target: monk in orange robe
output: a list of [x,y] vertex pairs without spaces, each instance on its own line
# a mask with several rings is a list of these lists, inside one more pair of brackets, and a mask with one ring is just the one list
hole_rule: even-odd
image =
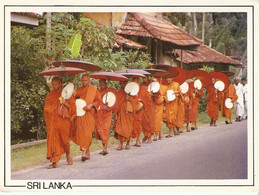
[[179,92],[178,100],[177,113],[177,118],[175,126],[176,126],[176,129],[179,133],[183,133],[183,130],[182,130],[184,122],[185,116],[185,101],[187,101],[187,96],[182,94],[180,90]]
[[[131,138],[136,138],[136,142],[133,146],[140,147],[140,135],[142,131],[143,128],[142,123],[143,119],[144,109],[145,103],[147,106],[147,100],[149,95],[147,89],[148,88],[144,86],[140,86],[139,89],[138,95],[136,96],[130,96],[130,100],[132,104],[133,108],[133,114],[134,120],[133,125],[133,129]],[[131,80],[136,83],[139,84],[139,79],[140,78],[136,77]],[[140,103],[142,106],[143,107],[138,107],[139,105]],[[151,129],[150,123],[148,124],[150,127]]]
[[[144,85],[142,82],[140,85],[140,89],[138,95],[138,99],[142,102],[144,107],[142,121],[140,121],[141,127],[142,125],[141,129],[143,130],[144,136],[142,143],[146,142],[147,140],[147,143],[151,143],[151,138],[153,134],[155,131],[155,106],[153,100],[152,102],[151,94],[148,93],[148,89],[146,85],[149,83],[147,78],[143,78]],[[139,79],[135,78],[136,79],[132,79],[139,84]],[[140,143],[139,140],[136,144],[137,147]],[[138,134],[138,138],[140,134],[142,132],[140,131],[140,133],[138,132],[139,135]],[[140,130],[138,127],[137,130],[139,129]]]
[[116,93],[116,101],[114,111],[114,121],[113,125],[114,131],[114,137],[121,142],[120,143],[116,150],[122,150],[123,148],[123,143],[127,141],[125,149],[130,149],[130,139],[132,134],[133,128],[133,120],[134,122],[133,114],[133,110],[132,105],[128,96],[124,90],[125,87],[127,83],[127,81],[120,81],[120,85],[121,89]]
[[211,119],[210,124],[210,126],[217,126],[216,122],[218,118],[219,110],[219,105],[221,96],[221,92],[220,92],[216,89],[215,89],[214,85],[216,81],[213,77],[212,80],[212,81],[209,85],[205,87],[207,91],[207,97],[206,95],[207,105],[206,107],[208,115]]
[[[100,106],[98,109],[97,114],[97,125],[95,133],[95,138],[101,140],[103,145],[103,151],[99,153],[103,155],[104,155],[108,154],[107,147],[108,142],[110,134],[110,130],[112,117],[112,113],[114,106],[110,108],[101,101]],[[103,98],[103,97],[107,92],[111,92],[115,95],[116,94],[116,90],[112,88],[108,88],[107,85],[106,80],[104,79],[100,79],[99,82],[100,89],[99,90],[101,97],[102,100]]]
[[193,83],[190,84],[193,86],[189,87],[192,89],[192,96],[190,108],[189,121],[189,122],[193,124],[192,125],[191,129],[194,130],[198,129],[198,127],[196,121],[198,114],[198,107],[201,96],[202,98],[203,92],[203,88],[202,88],[199,90],[194,88]]
[[165,121],[166,119],[166,126],[167,126],[169,130],[169,134],[166,137],[168,138],[173,136],[172,132],[172,128],[175,135],[179,135],[178,131],[176,130],[177,118],[178,100],[179,93],[180,89],[179,83],[175,82],[173,82],[173,78],[168,78],[166,79],[167,83],[167,90],[171,90],[174,91],[176,97],[173,101],[169,102],[166,96],[166,99],[165,97],[166,105],[165,103],[166,111],[165,109],[166,116]]
[[73,98],[66,101],[63,98],[60,104],[61,96],[62,87],[61,89],[61,83],[58,77],[54,77],[52,80],[52,85],[53,91],[49,92],[46,98],[44,108],[44,118],[46,123],[47,135],[47,153],[46,157],[49,159],[52,164],[47,167],[50,168],[56,168],[62,154],[66,153],[67,161],[67,165],[71,165],[73,162],[70,152],[69,136],[70,130],[70,118],[72,121],[73,113],[73,108],[76,108],[71,104],[75,104]]
[[237,97],[235,86],[230,84],[227,89],[226,88],[223,92],[223,96],[221,104],[221,112],[222,116],[225,116],[226,118],[225,123],[228,124],[232,124],[231,116],[232,112],[232,108],[230,108],[230,109],[225,106],[225,100],[228,98],[230,98],[232,103],[234,104],[234,102],[238,99],[238,95]]
[[[159,92],[155,94],[153,94],[153,100],[155,103],[155,132],[154,136],[153,141],[161,140],[162,138],[162,133],[161,129],[162,127],[163,115],[165,111],[165,99],[167,88],[167,86],[161,84]],[[162,101],[158,101],[159,99],[164,100]]]
[[82,116],[77,116],[76,121],[76,128],[72,135],[72,141],[78,145],[79,145],[82,152],[81,160],[84,161],[90,158],[90,153],[89,148],[92,142],[92,135],[95,130],[96,124],[96,110],[97,110],[99,106],[101,101],[101,97],[99,92],[95,86],[91,85],[90,84],[90,79],[88,75],[83,75],[81,78],[82,87],[77,88],[75,92],[75,97],[78,98],[82,99],[86,102],[86,106],[82,109],[87,112]]

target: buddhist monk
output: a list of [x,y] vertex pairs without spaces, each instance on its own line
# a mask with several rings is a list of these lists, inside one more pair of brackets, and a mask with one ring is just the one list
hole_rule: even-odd
[[101,101],[101,97],[99,92],[95,86],[91,85],[90,84],[90,79],[88,75],[83,75],[81,78],[81,82],[82,86],[76,89],[75,93],[75,97],[83,100],[86,102],[86,106],[82,109],[86,112],[83,116],[77,116],[76,121],[76,127],[75,131],[72,135],[72,141],[78,145],[80,146],[80,150],[82,151],[81,160],[84,161],[88,159],[90,159],[90,153],[89,148],[92,142],[92,135],[95,130],[96,124],[96,112],[99,106]]
[[232,124],[231,113],[232,115],[232,108],[228,108],[225,106],[225,102],[227,98],[230,98],[232,103],[234,104],[235,102],[238,98],[234,85],[230,84],[227,89],[226,88],[223,92],[223,97],[221,103],[221,112],[222,116],[225,116],[226,118],[225,123],[228,124]]
[[[145,77],[144,76],[143,81],[140,85],[140,90],[138,96],[141,100],[144,106],[143,113],[142,126],[142,130],[144,134],[144,139],[143,137],[142,143],[145,143],[147,140],[147,143],[151,143],[151,139],[153,134],[155,131],[155,105],[153,101],[152,100],[151,94],[148,93],[148,86],[145,86],[150,83],[147,77]],[[139,79],[135,79],[134,81],[138,83],[139,83]]]
[[217,89],[215,89],[214,85],[216,81],[213,77],[211,80],[211,83],[207,86],[205,87],[207,91],[207,97],[206,95],[207,105],[206,107],[208,115],[211,119],[210,124],[210,126],[217,126],[216,122],[218,118],[219,108],[220,99],[221,95],[221,91],[220,93]]
[[183,133],[182,127],[183,129],[183,124],[185,123],[184,118],[185,120],[185,105],[189,99],[187,96],[188,95],[184,95],[180,92],[182,91],[179,91],[178,101],[177,110],[177,118],[175,126],[176,126],[176,131],[177,129],[178,133]]
[[189,88],[191,88],[191,92],[192,98],[189,100],[191,101],[189,117],[189,122],[192,123],[191,129],[194,130],[198,129],[198,126],[196,121],[198,114],[198,107],[201,96],[202,98],[203,92],[203,88],[202,88],[199,90],[195,88],[194,89],[193,83],[190,83],[191,87]]
[[[133,125],[133,129],[131,138],[136,138],[136,142],[133,146],[140,147],[140,135],[142,131],[143,127],[142,124],[145,105],[148,106],[148,100],[147,100],[149,95],[147,89],[148,88],[144,86],[140,86],[139,91],[137,96],[130,96],[130,100],[132,104],[133,108],[133,114],[134,120]],[[136,77],[131,80],[136,83],[139,84],[139,79],[140,78]],[[146,124],[151,128],[151,124],[150,123]]]
[[176,130],[177,118],[178,100],[179,93],[180,89],[179,83],[175,82],[173,82],[173,78],[168,78],[166,79],[167,83],[167,91],[170,90],[172,90],[175,94],[176,98],[172,101],[168,101],[168,99],[166,96],[165,100],[166,102],[165,107],[166,119],[165,117],[166,123],[167,128],[168,126],[169,131],[168,135],[166,137],[168,138],[173,136],[172,132],[172,128],[175,135],[179,135],[178,131]]
[[[163,117],[163,115],[165,111],[165,99],[167,88],[167,86],[161,84],[159,92],[152,94],[152,98],[155,104],[155,132],[154,136],[153,141],[161,140],[163,136],[162,135],[162,130],[161,132]],[[158,80],[153,80],[156,81]]]
[[[97,112],[97,127],[95,133],[95,138],[101,140],[102,140],[103,147],[103,151],[99,153],[103,155],[104,155],[108,154],[107,147],[108,142],[110,133],[111,122],[112,118],[112,113],[113,107],[110,107],[110,108],[101,101],[100,106]],[[100,79],[99,82],[100,89],[99,90],[101,97],[102,100],[103,98],[103,96],[108,92],[112,92],[115,96],[116,91],[115,89],[107,87],[107,84],[105,79]]]
[[127,81],[120,81],[120,85],[121,89],[117,91],[116,96],[116,101],[114,111],[114,121],[113,125],[114,131],[114,137],[121,142],[120,143],[116,150],[122,150],[123,148],[123,143],[127,141],[125,149],[130,149],[130,139],[132,134],[133,128],[133,120],[134,122],[132,103],[131,105],[130,99],[124,90],[125,87],[127,83]]
[[44,118],[46,123],[47,135],[47,153],[46,157],[50,160],[51,163],[48,167],[49,169],[56,168],[62,154],[66,153],[67,161],[67,165],[72,165],[73,161],[70,152],[69,138],[70,128],[70,118],[72,121],[73,106],[71,105],[76,103],[72,100],[74,99],[69,100],[61,99],[61,91],[62,91],[60,79],[57,77],[52,78],[52,85],[53,91],[49,92],[46,98],[44,108]]

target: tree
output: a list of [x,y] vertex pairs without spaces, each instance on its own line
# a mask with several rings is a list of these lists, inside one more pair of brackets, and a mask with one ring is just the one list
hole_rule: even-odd
[[[36,75],[47,67],[50,68],[54,60],[78,59],[91,62],[102,67],[103,71],[110,69],[115,71],[116,70],[133,66],[137,68],[143,68],[150,64],[150,56],[144,52],[134,51],[128,51],[114,52],[112,48],[114,44],[114,27],[96,26],[94,22],[88,19],[79,17],[78,15],[66,13],[53,13],[51,15],[51,26],[47,31],[46,22],[49,18],[46,14],[41,21],[40,26],[32,29],[24,27],[12,27],[11,32],[11,135],[12,143],[36,139],[42,139],[46,137],[45,128],[45,124],[43,114],[43,110],[45,98],[49,90],[46,84],[46,80],[41,76]],[[79,55],[73,55],[69,41],[73,42],[76,36],[82,41],[82,46],[79,51]],[[66,76],[64,82],[71,82],[75,76]],[[116,87],[116,82],[109,82],[112,86]]]

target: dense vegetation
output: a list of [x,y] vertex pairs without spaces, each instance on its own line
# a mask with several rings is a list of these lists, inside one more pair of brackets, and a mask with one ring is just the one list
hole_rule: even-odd
[[[57,60],[74,59],[91,62],[102,67],[103,71],[110,69],[115,70],[131,67],[140,68],[144,68],[151,63],[151,58],[147,53],[136,51],[115,51],[112,49],[114,44],[115,29],[111,27],[97,26],[90,20],[86,18],[82,18],[79,13],[53,13],[49,16],[45,14],[38,27],[30,28],[23,26],[12,26],[11,31],[11,136],[12,144],[37,139],[42,139],[46,137],[45,126],[43,115],[43,110],[45,97],[49,90],[46,84],[48,78],[41,77],[36,74],[51,66],[52,62]],[[228,55],[241,56],[246,49],[246,15],[241,13],[212,13],[212,23],[209,19],[211,15],[207,13],[205,24],[205,34],[204,43],[208,45],[211,38],[212,46],[219,51]],[[179,26],[199,38],[201,38],[202,29],[201,25],[202,21],[201,13],[196,15],[197,28],[195,31],[193,18],[186,13],[171,13],[164,15],[166,19]],[[71,38],[78,35],[81,39],[81,43],[78,55],[74,55],[72,49],[69,45]],[[73,81],[74,76],[65,76],[65,83],[69,81]],[[117,87],[115,82],[111,82],[110,85]]]

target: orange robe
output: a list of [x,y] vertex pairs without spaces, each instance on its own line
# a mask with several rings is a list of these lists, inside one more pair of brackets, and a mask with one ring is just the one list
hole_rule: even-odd
[[[155,104],[155,133],[160,133],[162,125],[164,110],[164,106],[165,102],[164,101],[161,105]],[[167,86],[163,85],[160,85],[160,92],[159,90],[160,95],[164,97],[166,96]],[[154,100],[157,97],[153,97]]]
[[59,99],[61,96],[61,90],[57,91],[52,90],[47,96],[45,101],[44,110],[44,117],[46,125],[47,133],[47,153],[46,157],[53,163],[58,163],[62,154],[66,153],[70,153],[70,146],[69,141],[71,122],[75,116],[75,101],[72,96],[67,102],[68,106],[61,105]]
[[127,104],[126,97],[127,96],[126,92],[122,89],[120,89],[116,94],[116,102],[114,110],[114,116],[117,116],[117,120],[115,121],[114,122],[114,137],[120,141],[123,142],[128,141],[131,137],[131,136],[133,129],[133,123],[134,119],[133,117],[133,113],[128,112],[127,108]]
[[139,98],[143,99],[142,100],[144,107],[143,117],[142,122],[142,128],[144,135],[144,136],[151,137],[152,135],[155,131],[155,104],[152,99],[151,95],[149,94],[147,90],[148,90],[147,86],[146,86],[143,84],[141,84],[140,87],[140,96],[144,96]]
[[87,112],[82,116],[77,116],[76,121],[76,128],[72,135],[72,141],[81,147],[79,148],[83,150],[88,150],[92,142],[92,135],[95,130],[96,126],[96,111],[98,108],[100,104],[101,100],[100,94],[96,87],[91,85],[90,85],[86,87],[79,87],[76,91],[76,96],[85,101],[87,105],[92,104],[93,104],[93,108],[89,111],[85,111]]
[[145,106],[144,101],[146,101],[146,96],[148,95],[147,88],[148,87],[142,86],[141,85],[137,96],[130,96],[130,100],[132,104],[134,112],[133,113],[134,122],[133,123],[133,127],[132,136],[130,137],[134,138],[139,137],[142,131],[142,124],[144,109],[144,107],[139,111],[136,110],[136,106],[139,102],[139,98],[141,100],[140,102]]
[[193,83],[193,81],[192,83],[188,83],[189,87],[189,89],[187,93],[185,95],[184,93],[185,102],[184,100],[185,110],[185,114],[184,121],[185,123],[189,123],[190,121],[191,116],[190,115],[191,111],[191,107],[190,107],[192,104],[193,98],[194,100],[193,93],[194,88]]
[[237,97],[235,86],[230,84],[226,90],[224,91],[223,92],[223,97],[221,103],[221,112],[222,116],[224,116],[229,119],[231,118],[232,108],[230,109],[226,108],[225,104],[225,100],[228,98],[229,98],[234,102],[238,99],[238,95]]
[[[165,98],[166,102],[166,119],[165,117],[167,127],[170,128],[176,126],[177,122],[177,115],[178,103],[178,99],[176,96],[175,100],[174,100],[170,102],[167,100],[167,97]],[[172,84],[167,85],[167,90],[171,90],[175,92],[178,91],[180,91],[180,88],[179,83],[175,82],[170,83]]]
[[[97,115],[97,119],[96,123],[97,123],[95,134],[95,138],[101,140],[103,144],[107,144],[109,139],[112,116],[112,113],[113,107],[107,109],[109,110],[105,111],[103,109],[104,105],[105,106],[101,100],[100,107],[98,108]],[[102,99],[105,93],[110,92],[116,94],[116,90],[112,88],[107,88],[103,90],[100,89],[99,91]]]
[[216,120],[218,119],[219,110],[219,106],[221,94],[221,92],[217,92],[219,93],[216,95],[214,86],[215,85],[211,84],[206,87],[207,91],[207,97],[206,95],[207,104],[206,108],[207,110],[208,116],[215,121]]
[[198,107],[201,96],[202,98],[203,92],[203,88],[202,88],[195,93],[193,91],[194,91],[194,87],[192,82],[192,91],[193,96],[192,96],[193,98],[191,100],[191,108],[189,116],[189,122],[196,122],[196,121],[198,114]]
[[185,115],[185,96],[180,92],[181,95],[180,95],[178,99],[177,112],[177,118],[175,126],[180,127],[178,128],[182,128],[184,123]]

